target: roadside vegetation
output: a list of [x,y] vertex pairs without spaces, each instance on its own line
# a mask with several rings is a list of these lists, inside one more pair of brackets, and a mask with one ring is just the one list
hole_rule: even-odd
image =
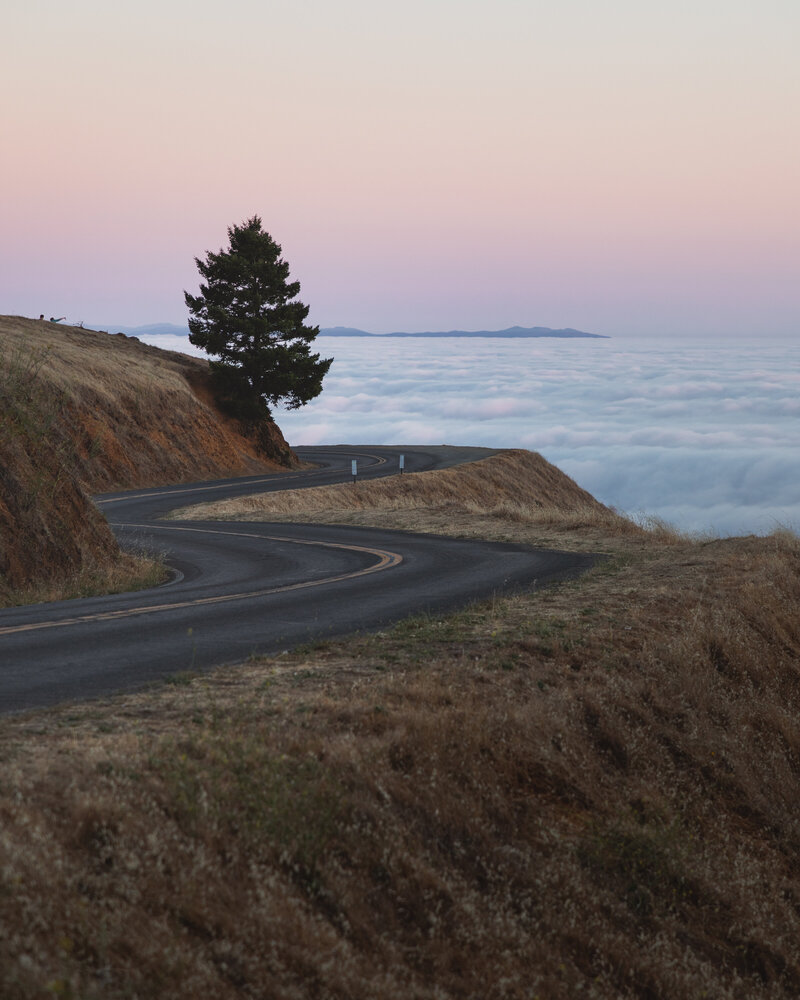
[[274,423],[271,437],[247,438],[236,421],[226,417],[215,407],[207,361],[146,345],[135,338],[16,317],[0,316],[0,352],[4,357],[35,358],[38,391],[46,398],[58,397],[60,406],[56,429],[70,441],[81,462],[81,479],[90,493],[271,471],[293,464],[294,458]]
[[112,533],[90,499],[90,494],[114,489],[269,471],[295,460],[274,423],[257,440],[243,435],[237,422],[220,413],[214,403],[206,361],[146,346],[135,339],[22,318],[0,316],[0,606],[150,587],[167,575],[159,560],[149,555],[121,554]]
[[108,525],[84,491],[86,456],[70,432],[70,399],[66,390],[48,380],[46,370],[54,364],[48,347],[0,338],[0,563],[0,607],[141,589],[163,582],[169,574],[161,558],[154,554],[121,552]]
[[[691,540],[660,526],[635,526],[581,493],[536,455],[506,453],[477,466],[265,499],[257,504],[288,503],[293,517],[333,518],[603,552],[607,557],[581,579],[483,603],[446,617],[418,616],[380,634],[327,641],[198,676],[178,664],[172,682],[150,691],[0,721],[0,995],[5,997],[168,998],[506,998],[795,998],[800,990],[800,539],[781,530],[765,538]],[[476,477],[495,484],[479,495]]]
[[93,561],[73,571],[44,582],[38,582],[15,588],[7,587],[0,591],[0,608],[16,607],[32,604],[138,591],[165,583],[172,574],[160,554],[154,552],[149,554],[119,551],[107,562]]
[[560,547],[590,549],[607,540],[628,539],[640,543],[656,534],[677,537],[665,526],[650,524],[650,532],[606,507],[540,455],[523,449],[510,449],[477,462],[437,471],[307,489],[283,491],[197,505],[175,511],[173,516],[184,519],[280,520],[371,525],[413,531],[482,537],[493,540],[551,544],[556,537]]
[[109,589],[129,589],[144,579],[163,578],[165,570],[152,559],[122,555],[106,522],[85,494],[79,480],[81,460],[69,435],[64,432],[66,397],[64,392],[46,383],[41,373],[48,360],[48,351],[17,344],[10,350],[0,341],[0,573],[0,607],[46,599],[55,599]]

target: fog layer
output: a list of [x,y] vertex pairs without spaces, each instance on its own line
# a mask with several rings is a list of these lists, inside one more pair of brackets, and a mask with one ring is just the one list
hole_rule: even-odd
[[721,339],[700,344],[677,340],[664,344],[643,340],[525,341],[471,340],[354,340],[326,338],[316,345],[335,360],[320,397],[299,411],[275,413],[284,434],[293,445],[345,443],[456,444],[530,448],[541,453],[602,501],[630,513],[659,516],[681,528],[722,534],[765,533],[780,525],[800,528],[800,349],[785,341],[746,343]]

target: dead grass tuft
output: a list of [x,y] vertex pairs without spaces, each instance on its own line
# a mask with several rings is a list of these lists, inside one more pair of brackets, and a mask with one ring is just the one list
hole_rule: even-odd
[[80,598],[99,595],[131,592],[157,586],[169,580],[170,572],[161,557],[121,552],[113,561],[105,563],[90,562],[80,567],[78,571],[58,579],[0,593],[0,608]]

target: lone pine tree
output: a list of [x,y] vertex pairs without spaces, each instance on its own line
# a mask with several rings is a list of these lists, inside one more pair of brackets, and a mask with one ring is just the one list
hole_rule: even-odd
[[281,246],[263,229],[260,217],[256,215],[241,225],[228,228],[229,248],[194,260],[201,276],[200,295],[184,294],[189,313],[190,341],[212,357],[210,364],[221,403],[242,420],[256,423],[271,416],[271,406],[281,403],[290,409],[298,408],[320,394],[324,377],[334,359],[322,359],[310,350],[320,328],[303,325],[310,308],[297,299],[301,283],[289,280],[289,265],[281,256]]

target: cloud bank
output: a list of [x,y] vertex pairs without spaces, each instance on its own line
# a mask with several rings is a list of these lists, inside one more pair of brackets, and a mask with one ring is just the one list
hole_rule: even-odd
[[721,534],[765,533],[782,524],[800,530],[800,350],[788,341],[745,343],[727,340],[660,343],[644,340],[580,341],[410,340],[327,340],[317,343],[335,359],[321,396],[299,411],[275,413],[278,421],[292,445],[347,443],[460,444],[526,448],[540,452],[600,500],[626,512],[661,517],[682,528]]

